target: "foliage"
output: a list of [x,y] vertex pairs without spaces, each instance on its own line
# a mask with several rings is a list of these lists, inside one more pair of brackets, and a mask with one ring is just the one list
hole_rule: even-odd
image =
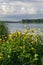
[[7,36],[8,33],[8,29],[5,23],[0,22],[0,38],[2,38],[2,35],[4,39],[5,35]]
[[[43,37],[41,33],[36,34],[34,31],[35,30],[26,30],[25,29],[24,34],[20,31],[14,32],[13,34],[9,34],[7,40],[3,39],[5,40],[2,42],[2,38],[0,38],[0,65],[41,65],[41,59],[43,52],[43,46],[42,48],[43,44],[42,45],[43,41],[43,39],[42,41]],[[6,37],[5,36],[5,38],[6,38]]]
[[29,19],[24,19],[20,22],[25,23],[43,23],[43,19],[33,19],[27,20]]

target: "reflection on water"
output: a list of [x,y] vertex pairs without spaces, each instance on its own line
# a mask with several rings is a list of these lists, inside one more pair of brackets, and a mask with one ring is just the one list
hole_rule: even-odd
[[24,29],[26,28],[30,29],[31,28],[36,28],[36,29],[40,28],[42,32],[43,30],[43,24],[28,24],[16,23],[7,23],[8,28],[10,32],[14,32],[16,30],[21,30],[23,32]]

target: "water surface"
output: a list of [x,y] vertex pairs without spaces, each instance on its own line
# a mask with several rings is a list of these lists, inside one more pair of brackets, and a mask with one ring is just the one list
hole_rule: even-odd
[[38,29],[38,28],[42,29],[40,30],[43,31],[43,24],[35,24],[31,23],[27,24],[19,23],[7,23],[7,25],[10,33],[11,31],[11,33],[14,32],[16,30],[21,30],[23,32],[24,29],[27,28],[29,29],[32,28],[30,29],[34,28]]

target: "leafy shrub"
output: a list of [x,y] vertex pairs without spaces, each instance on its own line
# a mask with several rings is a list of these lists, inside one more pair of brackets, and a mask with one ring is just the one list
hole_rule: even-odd
[[42,48],[43,44],[42,45],[43,41],[43,38],[42,40],[43,36],[41,34],[37,34],[32,31],[34,30],[28,30],[30,31],[25,30],[25,32],[23,35],[21,31],[15,32],[13,34],[9,34],[7,39],[5,42],[4,40],[2,44],[1,41],[2,43],[2,37],[0,40],[0,65],[41,65],[41,58],[43,54],[43,46]]
[[1,23],[0,21],[0,36],[5,35],[9,34],[8,33],[8,29],[6,25],[6,23]]

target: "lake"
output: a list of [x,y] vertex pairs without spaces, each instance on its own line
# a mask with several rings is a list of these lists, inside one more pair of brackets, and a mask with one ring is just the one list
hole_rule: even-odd
[[19,30],[23,32],[24,29],[26,28],[30,29],[31,28],[36,28],[38,30],[39,27],[42,32],[43,30],[43,24],[36,24],[30,23],[26,24],[20,23],[7,23],[7,26],[9,30],[10,33],[11,31],[11,33],[15,31]]

